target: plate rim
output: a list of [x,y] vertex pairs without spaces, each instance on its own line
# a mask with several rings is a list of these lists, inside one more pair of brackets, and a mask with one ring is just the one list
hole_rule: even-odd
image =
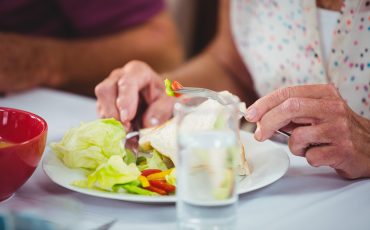
[[[126,193],[114,193],[84,188],[81,188],[68,184],[61,183],[48,173],[47,165],[46,161],[52,157],[48,154],[53,154],[55,159],[61,161],[57,157],[52,151],[50,147],[49,148],[50,143],[45,150],[46,153],[42,160],[42,168],[44,172],[51,181],[56,184],[71,191],[95,197],[116,200],[131,202],[140,203],[176,203],[176,195],[168,196],[148,196],[138,195]],[[285,167],[281,169],[280,173],[275,177],[264,183],[257,184],[257,186],[246,187],[245,189],[238,189],[237,193],[239,196],[246,193],[258,190],[274,183],[280,179],[285,175],[288,170],[290,166],[290,159],[287,152],[283,147],[276,143],[270,140],[266,140],[278,148],[281,149],[280,154],[281,159],[284,159]],[[243,140],[250,138],[252,134],[245,131],[241,131],[240,133],[242,141]],[[246,180],[250,176],[246,176]]]

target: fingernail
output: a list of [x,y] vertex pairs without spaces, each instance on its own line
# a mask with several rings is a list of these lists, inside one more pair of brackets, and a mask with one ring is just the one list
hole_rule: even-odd
[[255,138],[260,141],[262,137],[262,135],[259,123],[257,123],[257,127],[255,133]]
[[257,110],[253,107],[249,107],[246,112],[245,118],[249,121],[252,121],[257,115]]
[[121,109],[120,116],[121,121],[126,121],[128,118],[128,114],[127,110],[123,109],[122,111]]
[[157,126],[159,124],[159,120],[157,118],[153,117],[151,117],[149,121],[151,126]]

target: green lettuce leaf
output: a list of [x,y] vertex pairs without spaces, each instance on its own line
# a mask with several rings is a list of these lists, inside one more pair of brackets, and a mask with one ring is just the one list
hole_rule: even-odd
[[162,158],[161,154],[158,151],[154,150],[153,149],[152,155],[153,156],[146,160],[148,160],[148,168],[151,169],[155,169],[166,170],[168,169]]
[[135,155],[132,150],[128,149],[125,149],[126,154],[123,159],[126,164],[136,163],[136,159],[137,160]]
[[121,157],[121,158],[125,156],[125,151],[122,140],[125,138],[126,133],[121,123],[114,119],[101,119],[87,123],[83,123],[78,127],[72,128],[66,132],[62,140],[58,143],[52,143],[51,148],[64,163],[67,166],[71,168],[81,168],[94,170],[101,164],[106,162],[111,156],[116,155]]
[[134,163],[128,165],[123,161],[122,157],[116,155],[112,155],[106,163],[104,163],[98,167],[95,171],[88,176],[87,183],[87,187],[91,188],[96,187],[102,189],[111,191],[114,185],[119,184],[124,184],[132,182],[137,180],[141,173],[137,167]]
[[125,190],[127,192],[133,194],[143,195],[150,196],[158,196],[159,194],[150,191],[139,187],[134,185],[131,185],[129,182],[128,184],[118,185],[115,186],[115,189],[118,190],[117,192],[119,192],[120,191],[117,189],[121,188]]
[[146,169],[154,169],[167,170],[168,168],[166,164],[163,159],[163,157],[158,151],[154,150],[152,150],[152,153],[148,156],[142,156],[138,158],[137,162],[136,162],[140,170],[142,171]]
[[175,94],[173,90],[171,85],[172,83],[169,79],[165,79],[164,81],[166,93],[168,96],[175,96]]
[[172,185],[176,186],[176,169],[174,168],[171,172],[170,174],[165,177],[167,183],[171,184]]

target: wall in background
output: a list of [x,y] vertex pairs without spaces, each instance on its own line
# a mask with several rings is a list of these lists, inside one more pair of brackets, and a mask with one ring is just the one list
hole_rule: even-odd
[[217,20],[218,0],[166,0],[169,8],[174,19],[178,27],[179,32],[181,36],[184,46],[186,50],[186,54],[187,58],[191,57],[201,52],[214,36],[216,31],[217,25]]

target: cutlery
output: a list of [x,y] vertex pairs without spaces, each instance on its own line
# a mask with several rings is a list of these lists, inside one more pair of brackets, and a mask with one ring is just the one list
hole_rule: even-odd
[[287,137],[290,137],[291,135],[291,134],[285,131],[281,130],[276,130],[276,132],[283,135]]
[[[218,92],[208,89],[204,88],[192,87],[183,87],[183,88],[172,90],[176,93],[181,94],[189,94],[197,96],[199,96],[215,100],[221,104],[224,105],[229,105],[235,103],[229,98],[225,97],[221,97]],[[281,130],[276,130],[276,132],[286,137],[290,137],[292,135],[291,134],[285,131]],[[239,111],[243,117],[245,117],[245,113],[241,111]]]
[[129,140],[137,136],[139,136],[139,131],[130,131],[132,132],[128,132],[123,140],[123,146],[125,146],[127,148],[131,149],[135,154],[136,156],[137,154],[137,152],[135,147],[132,142],[128,143],[127,147],[126,145],[128,140]]
[[125,137],[126,141],[128,139],[130,139],[134,137],[139,135],[139,131],[132,131],[126,134],[126,139]]
[[179,89],[173,90],[175,93],[182,94],[189,94],[197,96],[199,96],[215,100],[219,102],[220,104],[224,105],[228,105],[234,103],[232,100],[225,98],[220,97],[218,93],[215,91],[208,89],[204,88],[190,87],[184,87]]

